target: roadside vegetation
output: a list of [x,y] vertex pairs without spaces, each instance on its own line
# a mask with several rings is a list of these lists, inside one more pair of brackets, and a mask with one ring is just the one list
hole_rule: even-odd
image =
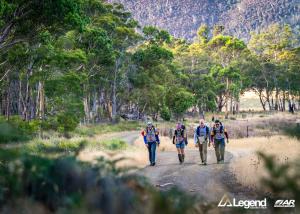
[[[13,1],[1,0],[0,9],[0,195],[0,212],[9,213],[87,213],[206,213],[211,207],[200,202],[180,190],[161,192],[149,184],[145,178],[134,175],[118,165],[118,159],[100,158],[97,152],[105,153],[108,157],[118,155],[121,160],[125,152],[129,152],[126,157],[137,157],[136,147],[113,135],[117,132],[141,130],[146,120],[152,120],[163,136],[170,136],[170,128],[179,120],[185,120],[191,138],[199,116],[220,119],[228,127],[231,138],[242,139],[260,136],[268,139],[272,136],[284,134],[299,138],[299,127],[294,124],[300,106],[300,53],[298,37],[289,25],[272,24],[260,32],[253,33],[248,44],[237,38],[225,34],[223,26],[208,27],[204,25],[199,28],[196,39],[192,42],[172,37],[167,31],[150,26],[140,27],[138,22],[119,4],[110,4],[105,1],[93,0],[17,0]],[[242,94],[248,90],[256,92],[263,112],[240,112],[240,99]],[[276,180],[281,174],[288,176],[284,170],[278,170],[273,164],[274,160],[260,154],[261,158],[267,163],[268,174]],[[278,193],[277,184],[265,179],[271,192]],[[289,181],[290,176],[282,181],[290,188],[299,184]],[[289,111],[290,115],[278,116],[271,116],[275,112]],[[95,151],[92,161],[86,157],[92,156],[89,150]],[[298,187],[291,194],[299,194]],[[88,161],[83,161],[83,153]],[[297,174],[290,178],[298,179]],[[291,164],[292,170],[297,165]]]

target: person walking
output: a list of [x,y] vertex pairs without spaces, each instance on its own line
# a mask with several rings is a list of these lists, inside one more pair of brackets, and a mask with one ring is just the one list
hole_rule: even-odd
[[155,166],[156,162],[156,147],[159,146],[160,143],[159,134],[158,130],[156,129],[152,123],[153,122],[148,122],[147,125],[146,129],[142,131],[142,135],[144,140],[144,142],[148,150],[149,154],[149,158],[150,166]]
[[[225,145],[225,137],[227,141],[228,144],[229,142],[229,140],[227,131],[220,121],[219,120],[215,120],[215,123],[212,129],[211,134],[211,142],[212,142],[215,149],[216,159],[217,159],[217,163],[224,163]],[[210,147],[210,144],[209,145]]]
[[175,144],[177,149],[179,162],[181,164],[183,163],[185,158],[185,154],[184,149],[187,144],[188,144],[186,131],[185,126],[180,123],[177,123],[176,128],[174,132],[173,139],[173,144]]
[[199,148],[200,158],[203,165],[207,165],[207,153],[208,141],[210,144],[210,130],[208,126],[204,124],[206,123],[205,122],[202,118],[199,122],[199,126],[195,129],[194,136],[194,140],[195,146]]

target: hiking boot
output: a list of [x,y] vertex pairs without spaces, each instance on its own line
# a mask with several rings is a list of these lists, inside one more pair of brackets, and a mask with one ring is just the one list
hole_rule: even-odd
[[156,162],[152,163],[152,166],[155,166],[156,163],[154,163]]
[[184,162],[185,156],[185,154],[182,154],[182,162]]
[[183,162],[182,157],[182,155],[180,154],[178,154],[178,157],[180,164]]
[[207,165],[207,163],[205,162],[203,162],[203,165]]

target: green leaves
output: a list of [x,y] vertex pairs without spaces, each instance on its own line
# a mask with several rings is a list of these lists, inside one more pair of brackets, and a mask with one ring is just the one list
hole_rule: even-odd
[[178,87],[173,87],[169,90],[168,91],[166,97],[166,103],[170,110],[178,117],[183,115],[188,108],[192,107],[195,102],[194,95],[185,89],[183,88]]
[[170,34],[166,31],[164,30],[160,30],[152,26],[147,26],[143,28],[143,32],[146,39],[152,44],[161,45],[165,43],[167,43],[167,44],[171,42],[171,38]]
[[141,66],[145,68],[149,68],[151,66],[156,66],[165,61],[168,61],[172,59],[173,58],[173,54],[171,52],[164,48],[156,45],[152,45],[144,49],[139,50],[133,55],[133,59]]

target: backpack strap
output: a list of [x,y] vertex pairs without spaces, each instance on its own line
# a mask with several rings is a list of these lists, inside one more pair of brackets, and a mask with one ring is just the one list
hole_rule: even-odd
[[197,126],[196,132],[197,136],[200,136],[200,126]]
[[208,137],[209,135],[209,128],[210,127],[206,126],[206,133]]

